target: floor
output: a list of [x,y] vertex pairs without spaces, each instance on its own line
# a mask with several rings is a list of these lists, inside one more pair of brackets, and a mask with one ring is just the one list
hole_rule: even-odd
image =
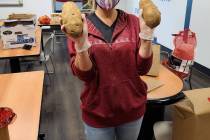
[[[54,75],[50,75],[50,78],[53,79],[50,83],[49,78],[46,74],[45,78],[45,82],[43,96],[43,100],[41,114],[40,133],[45,133],[45,140],[85,140],[84,130],[83,128],[83,124],[81,120],[81,114],[79,105],[80,103],[79,98],[82,87],[82,82],[72,75],[68,62],[69,58],[67,49],[66,47],[65,38],[61,37],[62,38],[57,38],[57,43],[55,49],[54,57],[54,61],[56,66],[56,71]],[[193,88],[199,88],[210,87],[210,78],[207,76],[194,69],[192,79],[192,84]],[[22,67],[23,71],[32,70],[44,69],[45,68],[38,63],[33,65],[29,65],[23,64]],[[9,65],[8,60],[0,60],[0,73],[9,73]],[[166,111],[166,116],[169,116],[170,111]],[[188,85],[186,84],[184,89],[188,89]],[[49,68],[51,66],[49,62],[48,64]]]
[[[40,132],[46,134],[46,140],[85,140],[82,121],[81,120],[81,114],[79,104],[79,100],[80,92],[82,88],[82,82],[72,75],[70,68],[68,63],[69,59],[68,51],[66,47],[65,40],[61,39],[60,38],[59,42],[55,48],[54,61],[56,65],[56,72],[54,76],[52,74],[51,78],[55,80],[47,87],[43,97],[43,102],[41,115],[41,119]],[[46,82],[50,83],[49,81],[46,76]]]

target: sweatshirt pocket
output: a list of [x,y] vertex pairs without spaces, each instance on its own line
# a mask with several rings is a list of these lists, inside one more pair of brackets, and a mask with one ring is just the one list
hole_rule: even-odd
[[148,87],[146,83],[138,77],[136,79],[136,85],[138,88],[139,92],[137,92],[146,96],[147,94]]
[[108,85],[100,87],[92,100],[88,102],[86,110],[87,111],[96,115],[103,118],[109,118],[113,117],[117,114],[124,113],[128,113],[132,111],[141,107],[146,101],[146,97],[145,95],[140,93],[141,91],[137,85],[132,80],[128,79],[129,80],[125,80],[113,85]]

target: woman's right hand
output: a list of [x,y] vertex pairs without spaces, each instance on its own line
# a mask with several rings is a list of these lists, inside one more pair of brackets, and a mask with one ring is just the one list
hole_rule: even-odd
[[61,29],[74,43],[75,41],[75,48],[78,53],[82,52],[87,50],[91,45],[88,39],[88,28],[86,19],[84,14],[82,14],[83,24],[83,31],[80,37],[76,38],[72,37],[71,35],[66,32],[65,27],[64,25],[61,25]]

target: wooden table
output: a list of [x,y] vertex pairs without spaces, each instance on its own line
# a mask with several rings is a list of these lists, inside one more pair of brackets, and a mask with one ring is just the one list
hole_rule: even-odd
[[183,87],[183,81],[177,76],[169,70],[168,69],[161,65],[160,68],[160,72],[158,77],[143,76],[142,79],[145,81],[152,79],[158,80],[164,84],[160,87],[148,93],[148,99],[146,113],[145,113],[141,129],[138,140],[152,140],[154,134],[153,131],[153,127],[154,123],[158,121],[162,121],[164,119],[165,105],[168,105],[178,101],[179,100],[183,98],[184,98],[184,94],[181,92]]
[[9,74],[0,74],[0,107],[8,107],[12,109],[17,115],[17,117],[14,123],[10,125],[9,126],[10,140],[36,140],[38,139],[38,135],[40,116],[41,105],[42,95],[43,85],[44,75],[44,71],[36,71],[32,72],[17,73]]
[[12,73],[13,72],[20,72],[19,56],[20,57],[24,57],[39,56],[41,51],[41,32],[42,32],[41,28],[37,26],[36,29],[35,33],[36,37],[36,41],[35,46],[33,46],[31,50],[26,50],[21,48],[9,49],[3,49],[3,43],[1,39],[0,41],[0,59],[10,59],[10,64]]
[[159,100],[173,97],[175,96],[182,90],[183,86],[183,81],[177,76],[169,70],[162,65],[160,67],[160,72],[158,77],[144,76],[143,75],[142,80],[147,81],[151,79],[154,79],[159,81],[163,83],[164,84],[160,87],[150,92],[147,96],[148,100]]

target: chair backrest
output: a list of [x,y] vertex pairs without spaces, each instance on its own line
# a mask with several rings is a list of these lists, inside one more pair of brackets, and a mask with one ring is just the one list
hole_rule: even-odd
[[51,56],[54,52],[55,40],[55,36],[54,32],[49,34],[51,35],[47,37],[44,43],[43,49],[45,49],[43,51],[45,56]]
[[197,43],[196,36],[196,34],[189,29],[185,29],[184,31],[181,31],[177,34],[173,34],[174,38],[173,42],[175,47],[170,56],[169,57],[169,61],[168,63],[171,68],[180,73],[182,73],[185,75],[190,73],[192,65],[194,64],[195,51]]

